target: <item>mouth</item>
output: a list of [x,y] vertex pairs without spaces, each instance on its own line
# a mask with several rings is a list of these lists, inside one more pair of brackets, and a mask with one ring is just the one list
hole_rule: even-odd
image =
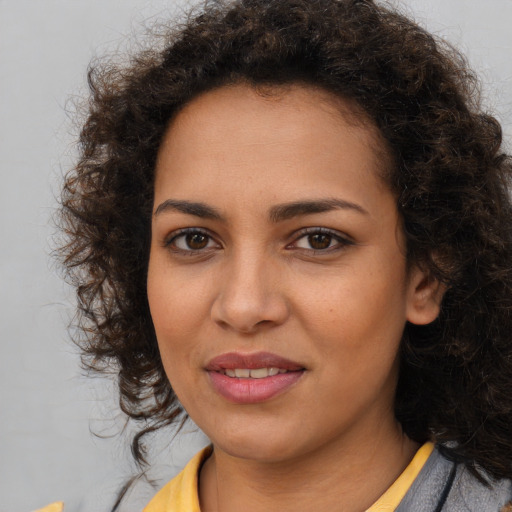
[[[243,378],[251,377],[250,373],[254,371],[253,378],[263,378],[257,376],[260,374],[267,377],[263,372],[268,372],[274,374],[306,369],[299,363],[269,352],[261,352],[246,354],[235,352],[230,352],[218,356],[209,361],[206,367],[207,371],[227,372],[238,372],[240,375],[228,375]],[[249,375],[246,374],[249,370]]]
[[226,369],[220,370],[219,372],[231,378],[243,378],[260,379],[274,376],[280,374],[288,373],[289,370],[273,367],[268,368],[264,368],[250,369],[246,368]]
[[213,389],[225,399],[232,403],[243,404],[252,404],[264,402],[284,393],[298,382],[305,373],[306,368],[298,363],[270,353],[260,352],[252,354],[227,353],[212,359],[205,368],[209,376]]

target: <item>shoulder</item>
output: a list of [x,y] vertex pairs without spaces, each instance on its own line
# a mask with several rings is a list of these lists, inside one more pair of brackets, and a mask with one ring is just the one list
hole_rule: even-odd
[[467,511],[496,512],[512,512],[512,481],[508,479],[504,479],[497,481],[493,481],[489,485],[485,485],[474,477],[464,466],[457,471],[457,475],[447,501],[447,512],[463,512]]
[[430,512],[434,511],[453,512],[512,512],[512,505],[507,508],[512,499],[512,481],[505,479],[492,482],[488,485],[483,484],[462,465],[457,465],[443,457],[439,450],[435,449],[415,481],[398,507],[396,512]]

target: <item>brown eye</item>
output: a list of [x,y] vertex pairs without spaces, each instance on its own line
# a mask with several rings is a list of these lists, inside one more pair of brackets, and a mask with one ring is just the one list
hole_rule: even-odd
[[331,235],[322,233],[317,233],[308,236],[308,242],[311,248],[316,250],[320,250],[327,249],[331,244],[333,238]]
[[311,251],[313,254],[330,253],[343,249],[354,244],[349,238],[338,232],[322,227],[316,228],[307,228],[302,231],[302,236],[298,236],[293,243],[288,246],[289,249],[299,249],[302,251]]
[[199,250],[204,248],[208,245],[209,237],[203,233],[197,232],[193,233],[187,234],[185,238],[185,242],[188,248],[194,250]]
[[169,248],[185,253],[199,252],[215,248],[218,248],[218,245],[212,237],[206,232],[195,229],[190,229],[182,232],[172,237],[166,244]]

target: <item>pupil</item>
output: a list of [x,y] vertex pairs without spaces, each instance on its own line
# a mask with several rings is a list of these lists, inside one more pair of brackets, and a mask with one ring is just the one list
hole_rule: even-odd
[[324,249],[328,248],[330,244],[332,239],[331,235],[325,234],[315,234],[309,236],[309,243],[312,248],[317,249]]
[[186,242],[189,248],[194,249],[201,249],[205,247],[206,247],[208,241],[206,236],[200,233],[195,233],[191,234],[186,235]]

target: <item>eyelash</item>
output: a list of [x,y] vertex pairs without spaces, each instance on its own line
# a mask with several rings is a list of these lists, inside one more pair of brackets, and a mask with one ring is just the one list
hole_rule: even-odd
[[[313,254],[324,254],[344,249],[348,246],[354,245],[354,242],[347,237],[342,235],[338,232],[327,228],[317,227],[312,227],[308,228],[305,228],[296,233],[294,240],[291,244],[288,244],[286,248],[291,248],[292,250],[299,240],[316,235],[321,235],[330,237],[328,248],[316,249],[311,246],[311,240],[309,240],[310,248],[304,248],[296,247],[297,250],[302,250],[309,253],[313,252]],[[334,241],[335,245],[331,245]]]
[[[342,235],[338,232],[330,229],[319,227],[309,227],[294,233],[294,240],[285,247],[289,250],[297,250],[309,253],[318,254],[324,254],[344,249],[348,246],[354,245],[354,242],[347,237]],[[203,254],[208,250],[214,247],[208,247],[212,241],[217,247],[221,246],[207,230],[200,228],[183,228],[171,234],[164,242],[164,246],[168,248],[174,252],[189,256]],[[329,237],[328,246],[324,248],[317,248],[311,247],[311,239],[309,242],[310,247],[306,248],[296,247],[297,243],[302,239],[313,236],[318,235]],[[185,241],[189,248],[185,249],[176,246],[177,241],[182,238],[186,240],[186,236],[199,235],[206,238],[206,243],[205,247],[195,248],[190,248],[189,244]],[[336,245],[331,245],[334,241]]]
[[[174,252],[190,256],[196,255],[205,252],[205,249],[212,249],[208,247],[196,249],[191,248],[185,249],[176,246],[176,241],[182,238],[186,239],[187,235],[199,235],[204,236],[207,240],[207,245],[209,245],[211,241],[215,241],[214,237],[205,229],[197,228],[183,228],[172,233],[164,242],[164,246],[168,248]],[[221,246],[216,241],[215,244]]]

